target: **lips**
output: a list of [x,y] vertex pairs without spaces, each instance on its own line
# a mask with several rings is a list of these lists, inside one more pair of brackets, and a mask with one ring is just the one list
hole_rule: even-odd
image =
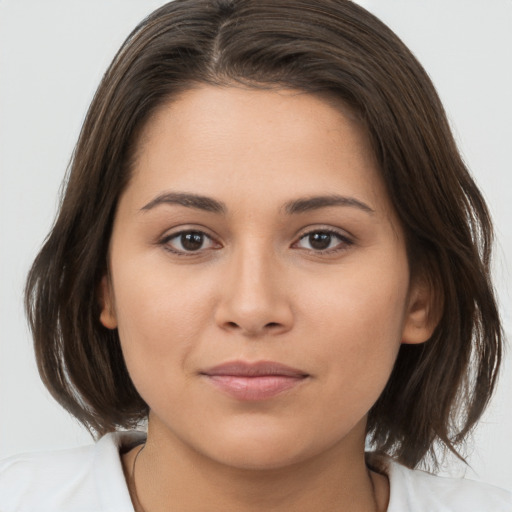
[[235,399],[245,401],[255,401],[269,399],[294,388],[307,379],[309,375],[301,370],[274,362],[263,361],[252,363],[239,361],[225,363],[200,372],[205,379],[217,389]]

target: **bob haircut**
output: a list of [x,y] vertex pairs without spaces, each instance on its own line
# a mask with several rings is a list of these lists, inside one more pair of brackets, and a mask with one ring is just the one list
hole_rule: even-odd
[[411,469],[428,458],[436,465],[438,446],[456,453],[487,405],[495,385],[502,352],[502,333],[489,271],[493,227],[485,203],[459,155],[442,106],[428,75],[399,38],[377,18],[349,0],[175,0],[156,10],[131,32],[104,76],[89,109],[70,165],[58,217],[29,273],[26,291],[26,307],[33,336],[40,375],[53,396],[96,436],[121,428],[133,428],[147,417],[148,407],[132,384],[124,362],[117,331],[104,328],[100,322],[99,283],[107,273],[107,255],[117,203],[129,181],[136,157],[139,133],[156,110],[183,91],[202,84],[256,88],[289,88],[334,99],[358,115],[365,127],[389,195],[405,232],[412,278],[424,279],[435,295],[433,309],[438,322],[432,338],[420,345],[402,345],[388,384],[370,412],[367,427],[368,440],[377,453],[387,454]]

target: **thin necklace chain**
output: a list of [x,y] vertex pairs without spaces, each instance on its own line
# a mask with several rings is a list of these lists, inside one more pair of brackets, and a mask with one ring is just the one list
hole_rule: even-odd
[[136,463],[138,458],[140,454],[146,446],[145,442],[135,456],[133,461],[131,473],[129,476],[129,486],[134,504],[136,512],[146,512],[140,503],[137,493],[135,479],[135,473]]
[[[129,476],[129,488],[131,493],[135,508],[136,512],[146,512],[139,501],[137,492],[136,488],[135,477],[136,462],[140,454],[145,448],[146,445],[145,442],[135,456],[133,462],[131,470],[131,474]],[[376,493],[375,485],[369,469],[368,470],[368,475],[370,479],[372,491],[372,496],[374,504],[374,508],[375,512],[379,512],[379,508]]]

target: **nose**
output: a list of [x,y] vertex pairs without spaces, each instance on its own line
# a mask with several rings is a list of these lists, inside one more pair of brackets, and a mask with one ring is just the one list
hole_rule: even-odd
[[215,319],[218,326],[225,330],[238,333],[247,337],[258,337],[281,334],[290,330],[294,322],[292,306],[290,300],[290,291],[286,285],[283,269],[277,261],[276,257],[264,249],[257,251],[249,246],[246,250],[241,250],[225,265],[229,267],[221,284],[220,297],[215,313]]

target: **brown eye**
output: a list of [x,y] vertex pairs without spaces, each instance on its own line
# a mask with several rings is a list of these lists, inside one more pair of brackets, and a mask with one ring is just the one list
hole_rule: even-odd
[[214,247],[214,241],[206,233],[199,231],[184,231],[165,237],[161,243],[170,251],[179,254],[183,254],[197,252],[207,249],[210,249]]
[[198,250],[202,247],[204,240],[204,234],[197,232],[191,232],[185,233],[180,235],[180,241],[183,248],[188,251],[194,251]]
[[319,230],[307,233],[301,237],[297,244],[297,247],[314,251],[322,252],[343,250],[353,243],[349,238],[337,232],[326,230]]
[[313,249],[320,250],[324,250],[329,248],[331,241],[333,237],[330,233],[313,233],[308,236],[308,241],[310,245]]

